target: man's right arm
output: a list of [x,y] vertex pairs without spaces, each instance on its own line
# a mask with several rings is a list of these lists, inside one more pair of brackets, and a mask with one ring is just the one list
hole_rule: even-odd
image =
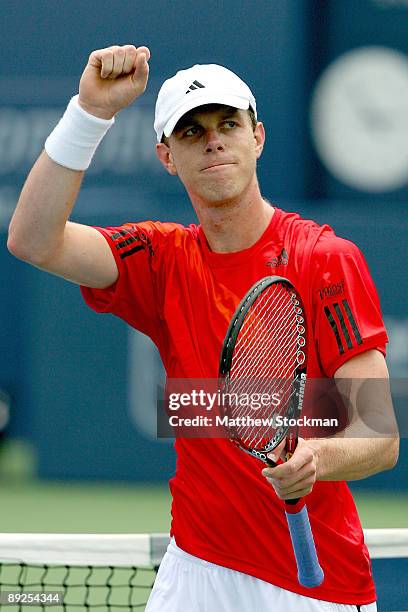
[[110,249],[103,236],[94,228],[67,221],[75,202],[84,173],[65,168],[52,161],[44,151],[32,169],[23,189],[9,228],[8,248],[13,255],[35,266],[79,284],[100,288],[108,287],[116,281],[118,274],[116,263]]
[[[10,224],[8,246],[11,253],[28,263],[79,284],[97,288],[105,288],[117,281],[118,273],[116,262],[104,237],[94,228],[68,221],[79,191],[84,172],[71,169],[54,161],[43,151],[29,174]],[[130,45],[122,47],[112,47],[93,52],[81,78],[79,96],[79,106],[91,115],[104,119],[109,119],[143,93],[147,83],[149,51],[146,47],[136,48]]]

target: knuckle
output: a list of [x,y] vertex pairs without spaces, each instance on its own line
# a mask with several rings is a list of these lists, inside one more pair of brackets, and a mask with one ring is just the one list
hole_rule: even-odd
[[94,61],[94,60],[102,57],[103,50],[95,50],[91,52],[88,58],[88,62],[90,62]]
[[98,53],[102,56],[110,55],[112,52],[112,47],[106,47],[108,48],[104,48],[98,51]]
[[136,47],[133,45],[124,45],[122,48],[128,53],[136,55],[137,51]]
[[301,484],[306,488],[311,489],[313,487],[314,483],[313,479],[308,479]]
[[313,480],[313,483],[316,479],[316,470],[312,468],[310,472],[309,473],[309,478]]
[[307,448],[306,456],[310,462],[314,460],[314,454],[311,448]]
[[100,53],[100,58],[102,62],[111,61],[111,60],[113,56],[113,52],[109,49],[107,49]]
[[287,470],[289,475],[293,475],[297,470],[297,465],[294,463],[287,463]]

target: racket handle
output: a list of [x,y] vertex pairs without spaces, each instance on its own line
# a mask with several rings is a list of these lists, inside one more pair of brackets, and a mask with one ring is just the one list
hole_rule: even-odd
[[293,513],[287,510],[286,515],[291,537],[293,548],[295,554],[298,571],[298,579],[300,584],[305,587],[312,588],[319,586],[323,582],[324,574],[318,559],[308,514],[305,504],[300,511]]

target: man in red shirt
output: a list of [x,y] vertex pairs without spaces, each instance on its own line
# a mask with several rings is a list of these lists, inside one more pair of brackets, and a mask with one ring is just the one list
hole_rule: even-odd
[[[263,126],[257,119],[255,99],[247,85],[227,69],[214,65],[196,66],[180,72],[162,86],[156,106],[157,155],[168,172],[181,178],[201,225],[185,227],[174,223],[142,222],[111,228],[93,228],[68,221],[83,175],[99,142],[112,124],[115,114],[142,94],[147,84],[149,49],[128,45],[93,51],[82,76],[78,96],[72,99],[64,116],[49,138],[25,185],[10,226],[8,249],[19,258],[80,285],[87,303],[98,312],[112,312],[151,337],[159,349],[169,378],[216,378],[222,342],[234,310],[248,288],[265,275],[278,274],[290,279],[304,299],[310,334],[309,378],[354,379],[347,396],[354,403],[363,379],[388,377],[384,356],[387,339],[377,294],[364,259],[355,245],[335,235],[331,229],[274,207],[261,196],[255,168],[266,138]],[[360,479],[394,466],[398,453],[398,436],[374,437],[367,423],[378,413],[378,418],[394,421],[389,393],[385,391],[360,407],[342,437],[301,440],[291,460],[274,468],[267,468],[223,439],[177,439],[178,466],[172,482],[172,541],[160,569],[147,609],[151,612],[265,610],[282,611],[375,610],[375,592],[368,555],[356,509],[345,480]],[[310,590],[300,586],[281,501],[306,496],[320,562],[326,576],[321,586]]]

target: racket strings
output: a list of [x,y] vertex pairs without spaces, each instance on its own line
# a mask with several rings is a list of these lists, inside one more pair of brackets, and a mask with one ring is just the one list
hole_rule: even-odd
[[[276,385],[268,390],[262,389],[260,393],[258,388],[246,388],[245,392],[248,396],[253,398],[255,394],[262,395],[262,392],[267,394],[267,402],[259,407],[255,408],[251,404],[239,405],[232,412],[233,419],[250,415],[257,418],[266,419],[263,425],[267,432],[275,427],[274,423],[277,416],[281,414],[287,414],[287,409],[293,396],[296,392],[293,386],[293,379],[290,380],[281,381]],[[252,437],[252,428],[245,423],[246,436]],[[271,402],[279,402],[274,404],[271,411]],[[259,429],[257,426],[257,435],[259,435]]]
[[[233,378],[246,378],[251,371],[251,378],[262,377],[268,370],[268,377],[271,378],[272,366],[280,376],[285,370],[293,374],[292,363],[285,361],[286,357],[297,353],[297,340],[296,321],[293,316],[293,304],[288,300],[284,312],[278,312],[277,317],[272,310],[266,319],[263,307],[259,313],[255,312],[251,314],[248,328],[237,339],[231,372]],[[259,326],[260,317],[263,317],[263,324]],[[248,342],[248,333],[253,335]],[[252,323],[255,319],[255,329]],[[291,346],[296,350],[290,351]]]
[[[249,340],[254,339],[257,329],[254,330],[254,326],[256,328],[260,325],[264,325],[265,317],[265,312],[271,312],[271,305],[273,301],[272,291],[267,294],[265,291],[262,301],[258,301],[254,303],[249,312],[240,331],[240,338],[242,343],[244,343],[250,334]],[[282,294],[281,302],[275,303],[275,309],[279,309],[284,296]]]
[[[257,363],[262,364],[266,352],[270,353],[271,348],[275,345],[275,353],[282,349],[282,344],[287,333],[287,329],[290,328],[292,322],[291,317],[293,310],[293,305],[289,301],[286,305],[286,311],[282,314],[278,312],[279,321],[273,310],[269,310],[267,318],[264,313],[266,308],[262,308],[259,313],[255,310],[251,314],[248,321],[248,324],[239,336],[236,344],[233,362],[231,370],[233,376],[245,377],[249,371],[254,375],[255,367]],[[280,344],[276,344],[276,337],[280,337]],[[279,327],[283,321],[288,325]],[[272,361],[269,357],[268,362]]]
[[[276,432],[279,428],[276,419],[277,415],[286,416],[290,418],[291,414],[289,410],[293,398],[297,392],[292,380],[286,380],[283,386],[281,380],[279,391],[273,390],[268,390],[268,397],[271,398],[275,393],[279,393],[280,399],[279,404],[272,409],[269,404],[263,406],[259,409],[255,409],[250,405],[239,405],[231,414],[232,418],[237,419],[240,417],[253,417],[253,425],[246,419],[241,425],[238,420],[234,428],[237,435],[243,443],[252,448],[259,448],[263,447],[272,440]],[[246,387],[245,394],[253,393],[256,391],[249,391]],[[261,425],[254,419],[260,419]],[[238,395],[243,392],[239,391]]]
[[[261,448],[271,441],[278,429],[276,419],[278,412],[275,412],[264,416],[254,415],[258,418],[263,419],[263,424],[261,428],[254,422],[253,426],[243,425],[242,427],[238,426],[236,429],[237,433],[243,442],[248,446],[254,448]],[[291,417],[291,414],[287,411],[286,406],[289,406],[292,399],[298,391],[293,387],[293,382],[287,384],[292,389],[289,395],[284,402],[282,397],[281,405],[285,407],[279,411],[284,416]]]
[[[285,330],[284,326],[279,329],[277,318],[277,314],[280,315],[279,319],[281,321],[290,323],[291,310],[293,309],[291,302],[287,302],[285,311],[282,311],[283,305],[282,303],[276,305],[276,310],[268,309],[270,303],[265,303],[259,311],[255,309],[250,318],[250,322],[256,321],[257,326],[255,330],[251,325],[247,332],[252,333],[252,343],[246,347],[248,352],[249,351],[253,350],[254,343],[258,340],[257,350],[253,353],[259,355],[260,349],[268,343],[270,347],[276,340],[276,336],[280,333],[284,334]],[[263,343],[259,346],[259,338],[263,338]],[[245,335],[241,340],[241,344],[245,339]]]
[[[269,404],[256,409],[249,403],[230,405],[230,413],[233,418],[251,416],[262,421],[262,427],[258,424],[251,426],[245,424],[235,427],[236,434],[245,445],[254,448],[261,448],[271,441],[277,431],[276,416],[280,414],[286,414],[296,390],[293,383],[297,362],[299,330],[298,326],[299,314],[289,292],[285,287],[273,285],[259,297],[252,306],[237,339],[229,379],[229,392],[238,397],[244,393],[248,397],[268,392]],[[280,402],[272,407],[270,399],[279,395]]]
[[[289,336],[288,331],[291,331],[292,324],[290,311],[282,323],[287,325],[280,330],[279,330],[276,323],[272,318],[269,322],[269,326],[264,329],[263,341],[259,345],[257,351],[254,355],[256,361],[248,364],[247,369],[251,369],[251,366],[255,367],[257,364],[265,370],[274,359],[276,363],[276,358],[278,353],[282,361],[284,351],[287,352],[290,345],[291,338]],[[251,351],[251,347],[247,347],[247,351]],[[275,350],[271,353],[272,346]],[[260,371],[260,375],[262,375],[262,368]],[[286,339],[286,347],[284,344]]]
[[[256,385],[257,380],[267,379],[268,388],[272,379],[284,378],[288,373],[292,375],[296,358],[296,351],[290,350],[296,341],[291,334],[286,334],[288,337],[284,346],[283,334],[278,345],[274,336],[268,338],[266,333],[270,330],[266,330],[264,336],[264,341],[257,352],[252,359],[248,359],[246,353],[244,356],[247,361],[243,361],[245,367],[240,369],[238,364],[234,364],[233,369],[232,378],[236,380],[241,379],[245,385],[252,379]],[[248,375],[251,371],[251,376]]]
[[[264,329],[265,321],[272,321],[269,317],[271,313],[273,317],[274,310],[271,307],[274,297],[273,292],[270,291],[262,296],[262,300],[255,303],[245,321],[243,327],[240,331],[239,340],[239,345],[236,344],[234,358],[240,360],[240,352],[243,348],[247,351],[254,351],[254,345],[259,339],[259,325]],[[287,296],[282,294],[280,301],[274,304],[275,311],[279,311],[282,306],[283,299]],[[267,312],[269,316],[265,318],[265,312]]]
[[[259,373],[261,378],[270,367],[270,363],[274,363],[278,369],[278,365],[280,366],[277,376],[282,375],[286,372],[293,373],[293,366],[295,362],[290,360],[296,357],[297,350],[293,351],[294,344],[293,341],[292,334],[284,332],[288,331],[284,329],[278,344],[275,343],[275,339],[273,336],[269,341],[266,339],[262,348],[262,354],[261,354],[263,366]],[[267,353],[267,361],[265,361],[265,353]],[[288,322],[290,326],[291,321]],[[272,344],[273,350],[271,347]]]

